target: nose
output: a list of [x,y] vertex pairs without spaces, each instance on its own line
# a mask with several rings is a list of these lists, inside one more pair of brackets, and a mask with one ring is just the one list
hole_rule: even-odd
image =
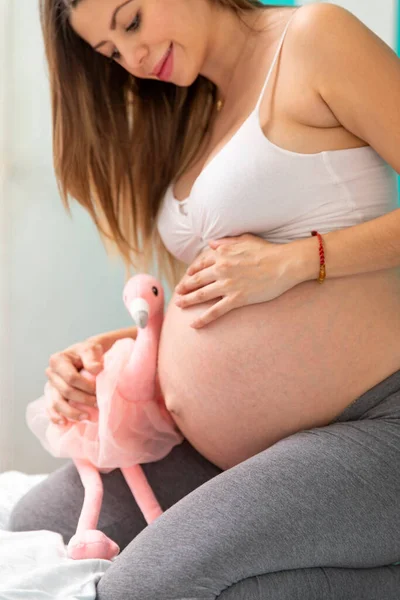
[[145,67],[148,54],[148,49],[142,44],[133,45],[128,43],[125,47],[121,48],[121,52],[125,65],[131,72],[143,75],[147,74]]

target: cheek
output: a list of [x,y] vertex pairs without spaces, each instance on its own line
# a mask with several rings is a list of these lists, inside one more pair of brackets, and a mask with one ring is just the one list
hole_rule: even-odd
[[196,59],[196,54],[190,47],[188,48],[180,44],[173,39],[174,47],[174,55],[173,78],[174,84],[180,87],[188,87],[195,81],[199,74],[198,62]]
[[189,86],[197,79],[203,63],[204,45],[204,38],[201,32],[201,16],[194,7],[194,3],[187,0],[146,0],[144,7],[144,25],[146,33],[145,37],[148,45],[153,48],[163,48],[172,41],[174,45],[174,83],[179,86]]
[[179,32],[182,37],[182,25],[185,32],[185,28],[181,22],[181,18],[176,9],[172,6],[173,2],[166,0],[145,0],[143,3],[143,9],[144,23],[146,27],[146,32],[148,32],[152,39],[158,43],[164,43],[179,37]]

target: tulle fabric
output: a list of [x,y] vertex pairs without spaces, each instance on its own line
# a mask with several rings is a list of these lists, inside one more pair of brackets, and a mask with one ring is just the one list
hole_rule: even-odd
[[96,378],[96,392],[98,408],[69,402],[74,406],[79,408],[89,415],[89,419],[81,422],[70,421],[64,426],[55,425],[50,421],[47,410],[51,402],[49,384],[46,384],[44,396],[28,405],[26,413],[27,425],[39,439],[44,448],[54,456],[73,459],[86,458],[102,472],[109,472],[116,468],[125,468],[138,464],[157,461],[165,457],[174,446],[182,442],[183,438],[166,408],[158,386],[156,396],[152,401],[129,403],[118,393],[117,382],[133,351],[134,341],[130,337],[117,341],[104,356],[104,368]]

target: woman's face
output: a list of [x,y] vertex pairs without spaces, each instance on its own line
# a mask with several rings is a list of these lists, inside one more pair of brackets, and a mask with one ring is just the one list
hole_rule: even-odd
[[[71,10],[70,23],[75,32],[97,51],[109,58],[114,60],[133,75],[140,78],[167,80],[179,86],[188,86],[197,78],[206,55],[208,34],[210,26],[212,12],[208,0],[80,0],[77,6]],[[159,68],[163,63],[164,67],[160,74]]]

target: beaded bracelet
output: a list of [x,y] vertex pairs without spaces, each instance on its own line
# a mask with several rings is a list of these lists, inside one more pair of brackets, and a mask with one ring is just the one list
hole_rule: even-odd
[[322,237],[317,231],[313,231],[311,232],[312,236],[318,236],[319,242],[320,269],[318,281],[319,283],[323,283],[326,277],[325,255],[324,251],[324,247]]

